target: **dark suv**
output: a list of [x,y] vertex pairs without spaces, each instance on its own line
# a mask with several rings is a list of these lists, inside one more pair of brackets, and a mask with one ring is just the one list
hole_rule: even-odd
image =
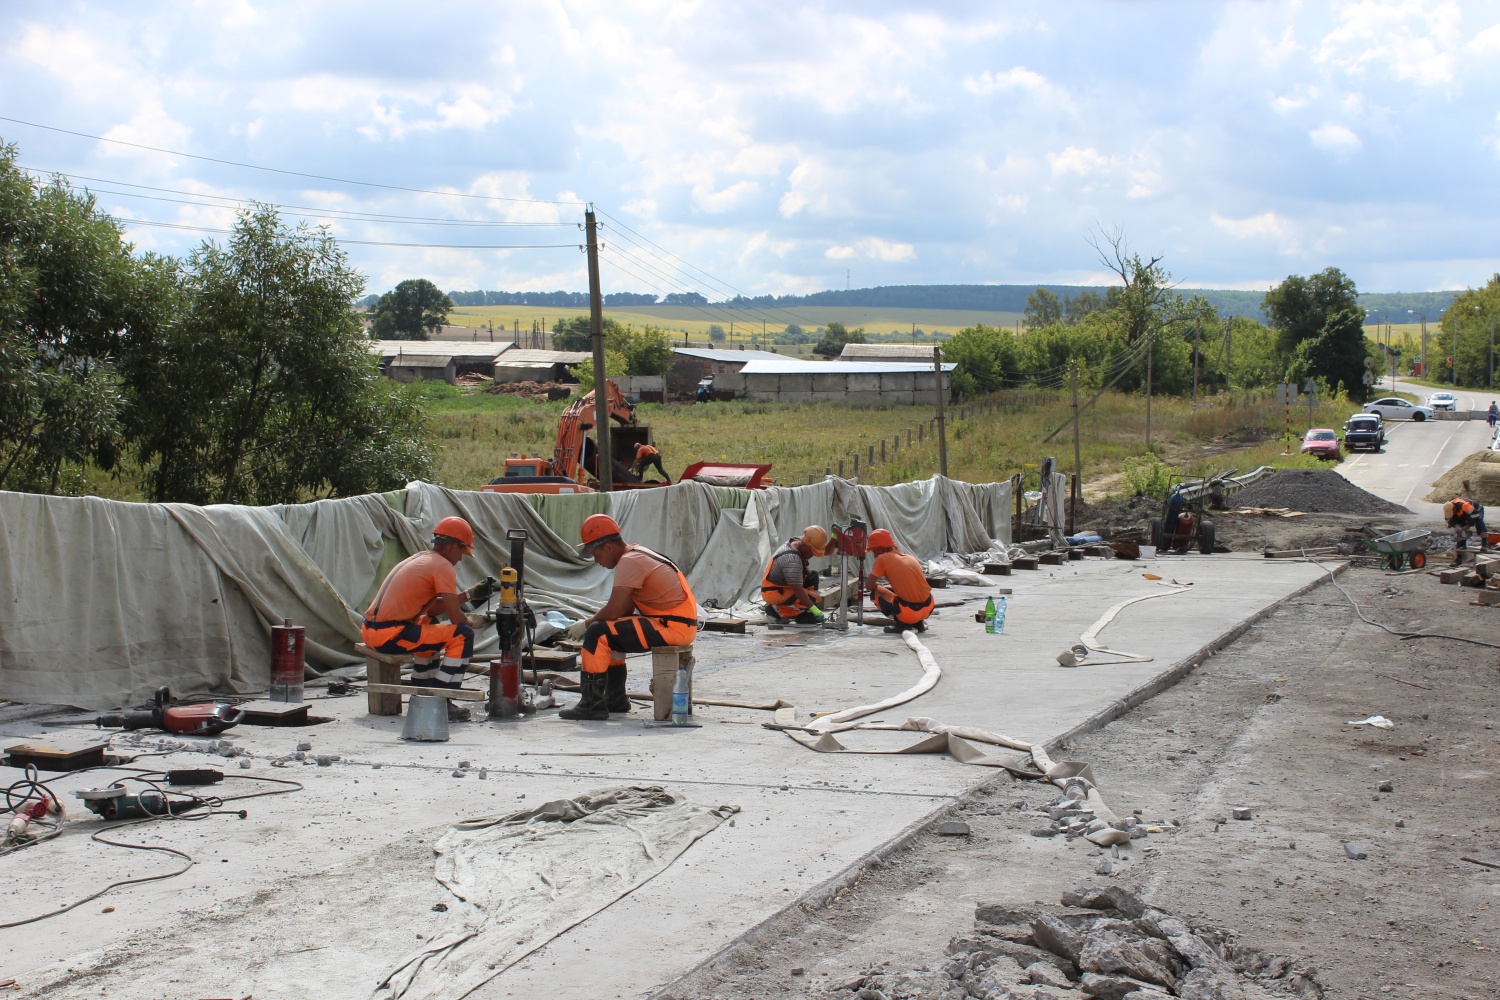
[[1355,413],[1344,423],[1344,448],[1351,452],[1362,449],[1380,452],[1385,442],[1383,420],[1377,413]]

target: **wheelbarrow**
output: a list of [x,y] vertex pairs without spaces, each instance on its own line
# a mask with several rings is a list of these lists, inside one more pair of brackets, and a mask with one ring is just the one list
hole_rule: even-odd
[[1380,555],[1382,567],[1389,570],[1420,569],[1426,565],[1426,550],[1432,531],[1425,529],[1408,529],[1387,536],[1365,540],[1366,547]]

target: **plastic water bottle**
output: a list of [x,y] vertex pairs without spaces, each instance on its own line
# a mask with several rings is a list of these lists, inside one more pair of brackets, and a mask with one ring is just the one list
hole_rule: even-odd
[[993,627],[988,630],[996,634],[1003,634],[1008,600],[1006,596],[1003,595],[998,598],[995,608],[993,619]]
[[985,628],[985,633],[994,633],[996,630],[996,606],[994,598],[989,597],[984,610]]
[[673,686],[671,710],[671,721],[673,725],[684,726],[689,724],[690,703],[689,692],[689,680],[686,668],[679,666]]

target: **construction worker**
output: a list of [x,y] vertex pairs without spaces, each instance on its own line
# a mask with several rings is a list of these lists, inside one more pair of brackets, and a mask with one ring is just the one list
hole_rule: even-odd
[[662,463],[659,450],[649,444],[641,443],[636,445],[633,464],[630,471],[638,479],[643,479],[646,469],[653,467],[669,485],[671,480]]
[[698,606],[684,574],[671,560],[643,546],[624,543],[618,523],[607,514],[593,514],[582,523],[579,554],[614,572],[613,587],[607,604],[597,613],[570,626],[567,634],[582,641],[580,685],[582,695],[577,705],[558,713],[564,719],[604,721],[611,712],[630,712],[631,705],[626,692],[627,670],[624,654],[667,646],[687,646],[695,640],[698,626]]
[[825,618],[817,602],[818,573],[809,570],[808,559],[828,555],[833,548],[828,533],[822,526],[813,525],[805,528],[801,536],[789,540],[772,554],[764,575],[761,591],[766,604],[765,612],[768,619],[777,622],[791,620],[798,624],[821,624]]
[[1460,497],[1456,497],[1443,505],[1443,510],[1446,523],[1455,532],[1455,564],[1460,563],[1468,533],[1471,529],[1478,534],[1481,542],[1481,551],[1485,552],[1489,551],[1489,536],[1485,522],[1483,506],[1470,499]]
[[[893,535],[887,529],[876,529],[870,534],[867,548],[875,557],[868,580],[868,590],[879,610],[895,622],[884,629],[888,632],[899,632],[914,629],[919,632],[925,631],[925,621],[934,610],[934,599],[920,560],[898,550]],[[882,577],[889,584],[888,588],[877,583]]]
[[[472,553],[474,536],[470,524],[461,517],[449,516],[435,524],[431,549],[409,556],[390,571],[363,617],[362,642],[379,653],[410,654],[414,659],[410,685],[440,689],[459,688],[474,647],[475,633],[461,607],[464,600],[482,599],[478,591],[491,585],[484,581],[469,592],[459,592],[453,567]],[[436,621],[440,615],[448,619],[444,624]],[[441,663],[433,662],[441,653]]]

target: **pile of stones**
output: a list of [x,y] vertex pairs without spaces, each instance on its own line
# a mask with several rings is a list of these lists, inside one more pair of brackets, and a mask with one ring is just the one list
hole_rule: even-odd
[[1240,944],[1229,931],[1195,927],[1117,887],[1079,889],[1063,896],[1061,906],[977,906],[974,933],[949,941],[946,961],[938,970],[918,969],[894,973],[883,965],[840,985],[835,992],[861,1000],[1166,1000],[1270,1000],[1290,997],[1317,1000],[1325,995],[1311,967],[1291,958],[1266,954]]

